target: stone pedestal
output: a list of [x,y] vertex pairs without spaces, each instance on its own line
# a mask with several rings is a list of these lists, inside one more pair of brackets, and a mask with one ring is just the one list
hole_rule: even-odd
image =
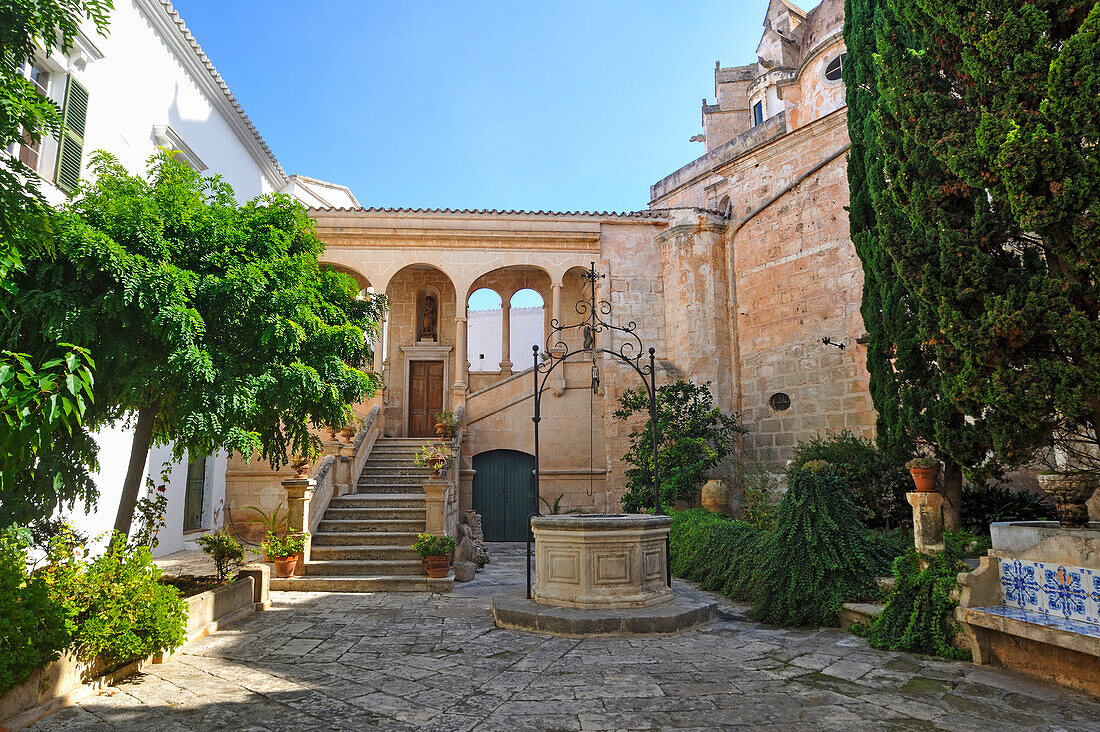
[[944,501],[943,496],[939,493],[910,492],[906,494],[908,503],[912,506],[914,527],[914,543],[918,552],[925,554],[931,554],[945,550],[944,535],[944,524],[942,508]]
[[289,533],[307,533],[305,544],[302,552],[301,561],[303,565],[309,561],[311,544],[309,535],[308,537],[310,504],[316,484],[315,480],[308,478],[294,478],[283,480],[282,484],[287,493],[288,499],[288,514],[287,521]]
[[422,483],[425,494],[426,519],[425,528],[426,532],[439,536],[445,533],[444,513],[448,480],[444,478],[429,478]]
[[646,607],[670,601],[673,596],[668,583],[666,553],[671,517],[639,514],[540,515],[531,519],[534,537],[536,582],[531,596],[537,603],[572,608],[586,609]]

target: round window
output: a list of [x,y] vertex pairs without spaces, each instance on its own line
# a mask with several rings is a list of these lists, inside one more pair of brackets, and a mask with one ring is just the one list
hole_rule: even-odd
[[769,404],[774,411],[784,411],[790,408],[791,404],[790,398],[787,394],[779,392],[772,395],[769,399]]
[[842,79],[843,69],[843,64],[846,57],[846,53],[842,53],[827,64],[824,74],[826,79],[830,81],[838,81]]

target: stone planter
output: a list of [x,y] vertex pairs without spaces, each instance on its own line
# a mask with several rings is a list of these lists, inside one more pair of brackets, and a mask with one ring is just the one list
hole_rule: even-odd
[[936,486],[936,480],[938,473],[938,468],[910,468],[910,472],[914,482],[915,488],[915,492],[922,493],[938,493]]
[[1087,528],[1089,524],[1088,509],[1086,503],[1096,490],[1098,483],[1098,476],[1088,473],[1059,473],[1055,474],[1041,474],[1037,476],[1040,487],[1046,493],[1051,496],[1055,503],[1058,519],[1062,526],[1068,528]]
[[[79,701],[97,689],[116,684],[119,680],[139,671],[149,662],[158,663],[166,658],[161,654],[133,661],[121,666],[110,667],[99,659],[81,660],[73,652],[67,652],[57,660],[34,672],[25,682],[10,689],[0,697],[0,730],[19,730],[56,711]],[[186,644],[191,642],[265,607],[268,603],[267,568],[253,565],[242,571],[242,579],[183,599],[187,605]]]
[[425,557],[426,571],[429,577],[434,578],[442,578],[446,577],[450,570],[450,556],[443,555],[441,556],[433,556]]
[[702,507],[713,513],[720,514],[727,514],[729,511],[730,489],[726,481],[714,479],[716,480],[709,480],[703,487],[701,493],[701,503]]

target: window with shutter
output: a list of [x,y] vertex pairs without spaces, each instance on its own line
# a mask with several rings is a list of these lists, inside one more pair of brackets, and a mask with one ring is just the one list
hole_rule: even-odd
[[68,76],[62,112],[62,128],[59,138],[58,155],[55,178],[55,182],[61,190],[70,193],[75,189],[80,176],[88,100],[88,92],[72,75]]
[[202,528],[206,481],[206,457],[194,457],[188,462],[185,492],[183,530],[196,530]]

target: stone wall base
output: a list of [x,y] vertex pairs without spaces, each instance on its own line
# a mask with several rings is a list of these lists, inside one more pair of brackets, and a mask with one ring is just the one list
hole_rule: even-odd
[[1007,669],[1083,691],[1100,697],[1100,665],[1096,656],[988,629],[976,629],[986,645],[988,664]]

